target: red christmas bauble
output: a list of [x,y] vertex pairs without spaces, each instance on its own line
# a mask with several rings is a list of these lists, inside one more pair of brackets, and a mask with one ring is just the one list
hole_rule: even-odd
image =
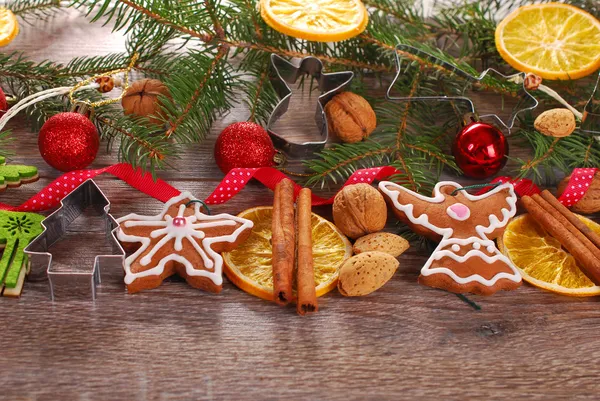
[[8,110],[8,106],[6,97],[4,92],[1,87],[0,90],[0,112],[5,112]]
[[457,135],[453,143],[452,152],[455,158],[457,164],[462,170],[466,176],[474,178],[487,178],[497,173],[505,164],[507,160],[508,150],[508,143],[505,137],[501,131],[492,125],[476,121],[465,126]]
[[97,130],[94,124],[84,115],[74,112],[63,112],[53,116],[45,122],[40,131],[38,139],[38,144],[40,152],[45,161],[51,166],[57,169],[65,172],[74,170],[83,169],[93,162],[99,149],[99,138]]
[[214,150],[214,154],[217,165],[224,173],[228,173],[232,168],[249,168],[268,167],[273,166],[274,162],[275,149],[272,141],[268,134],[260,125],[250,122],[239,122],[230,125],[222,131],[217,139]]

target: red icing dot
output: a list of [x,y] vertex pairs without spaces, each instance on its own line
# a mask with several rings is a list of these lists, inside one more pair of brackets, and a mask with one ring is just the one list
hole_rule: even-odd
[[185,218],[181,217],[175,217],[173,220],[173,225],[177,227],[181,227],[185,226],[186,222]]

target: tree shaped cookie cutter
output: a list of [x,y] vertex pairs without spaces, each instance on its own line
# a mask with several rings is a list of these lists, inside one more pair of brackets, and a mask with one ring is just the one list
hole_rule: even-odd
[[[61,207],[41,222],[44,232],[26,247],[24,252],[28,255],[31,265],[31,275],[42,276],[45,270],[49,283],[49,287],[52,300],[55,300],[57,290],[66,290],[73,295],[90,296],[94,301],[96,297],[96,287],[101,281],[101,271],[113,270],[122,272],[125,253],[115,236],[115,231],[119,226],[110,213],[110,202],[92,179],[88,179],[66,196],[61,202]],[[106,239],[110,242],[112,249],[112,254],[96,255],[92,268],[83,272],[81,269],[56,269],[52,264],[52,255],[49,251],[50,247],[62,238],[67,232],[68,227],[89,207],[93,207],[102,215],[104,222]]]
[[[277,55],[271,54],[271,65],[270,78],[272,85],[280,99],[270,116],[267,125],[267,130],[273,141],[276,148],[291,156],[300,157],[311,155],[323,149],[327,142],[329,134],[324,108],[325,104],[337,94],[348,89],[355,74],[350,71],[323,73],[323,63],[317,58],[311,56],[301,59],[298,66]],[[292,94],[289,84],[292,84],[305,75],[309,75],[316,80],[321,93],[318,99],[315,116],[315,120],[321,140],[299,143],[291,142],[275,132],[272,127],[281,116],[287,112]]]
[[[535,109],[539,103],[536,98],[529,93],[525,86],[526,73],[518,73],[510,75],[505,75],[492,68],[485,69],[479,76],[475,76],[455,66],[440,59],[439,57],[410,45],[398,44],[395,48],[395,56],[397,72],[386,93],[386,98],[391,101],[444,101],[460,101],[468,104],[471,113],[476,115],[475,107],[472,100],[466,96],[422,96],[406,97],[392,96],[391,92],[402,73],[402,60],[401,53],[406,52],[420,57],[433,64],[440,66],[445,69],[451,71],[458,76],[472,83],[481,82],[485,80],[486,76],[492,74],[497,75],[509,82],[522,85],[522,93],[521,100],[526,103],[521,107],[514,109],[507,122],[494,113],[478,115],[479,119],[492,118],[504,127],[509,133],[514,126],[517,116],[523,112]],[[521,106],[520,102],[516,106]]]

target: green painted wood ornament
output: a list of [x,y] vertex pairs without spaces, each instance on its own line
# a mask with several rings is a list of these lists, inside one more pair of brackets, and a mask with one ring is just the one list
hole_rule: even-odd
[[4,296],[19,296],[22,290],[23,284],[28,268],[28,261],[24,251],[25,247],[35,238],[44,231],[41,223],[45,217],[39,214],[18,212],[0,211],[0,246],[3,250],[0,260],[0,290]]
[[6,161],[4,157],[0,156],[0,191],[4,190],[8,187],[17,187],[23,184],[30,183],[38,180],[39,177],[37,168],[35,166],[21,165],[6,165]]

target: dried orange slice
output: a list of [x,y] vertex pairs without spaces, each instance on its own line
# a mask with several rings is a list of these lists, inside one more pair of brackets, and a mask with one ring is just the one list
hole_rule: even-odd
[[[499,248],[514,264],[520,271],[524,280],[537,287],[568,296],[591,296],[600,295],[600,286],[596,286],[580,269],[572,256],[562,248],[558,240],[551,236],[527,213],[512,220],[507,227],[502,237],[498,239]],[[600,225],[582,216],[577,217],[594,231],[600,234]]]
[[368,24],[368,13],[361,0],[260,0],[261,16],[266,23],[278,32],[301,39],[324,42],[331,42],[345,40],[362,33]]
[[[251,235],[247,240],[233,251],[223,253],[224,262],[224,273],[231,282],[246,292],[267,300],[273,300],[271,229],[272,207],[265,206],[249,209],[237,215],[253,221],[254,225]],[[337,286],[340,265],[352,254],[351,244],[345,236],[329,221],[313,213],[312,218],[313,252],[316,288],[317,296],[322,296]]]
[[524,6],[517,9],[507,16],[497,27],[495,33],[496,46],[500,54],[506,62],[519,71],[536,74],[545,79],[560,79],[564,80],[581,78],[595,72],[600,66],[600,21],[590,14],[574,6],[558,3],[548,3]]
[[0,46],[5,46],[9,44],[18,34],[19,30],[18,22],[13,12],[3,7],[0,7]]

